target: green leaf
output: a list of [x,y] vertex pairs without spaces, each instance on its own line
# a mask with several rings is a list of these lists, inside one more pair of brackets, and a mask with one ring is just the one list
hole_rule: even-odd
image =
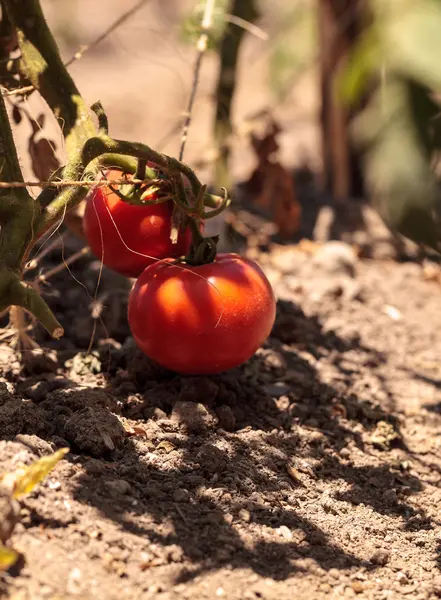
[[434,99],[430,90],[424,86],[412,81],[408,81],[410,107],[412,120],[415,125],[418,135],[428,159],[430,159],[434,149],[441,147],[441,129],[440,106]]
[[441,228],[436,217],[436,208],[439,202],[439,192],[434,173],[431,169],[430,160],[422,142],[420,133],[412,117],[410,84],[396,78],[381,87],[356,124],[356,131],[358,138],[366,146],[366,156],[365,160],[367,185],[381,215],[390,227],[417,243],[424,244],[440,252],[441,247]]
[[440,66],[441,46],[441,3],[437,0],[375,0],[376,15],[383,28],[384,56],[387,66],[433,89],[441,89],[441,70]]
[[341,95],[343,100],[350,104],[357,102],[364,93],[371,78],[378,71],[378,67],[381,63],[381,56],[382,52],[380,39],[376,28],[370,27],[356,45],[349,57],[348,63],[343,71],[338,83]]

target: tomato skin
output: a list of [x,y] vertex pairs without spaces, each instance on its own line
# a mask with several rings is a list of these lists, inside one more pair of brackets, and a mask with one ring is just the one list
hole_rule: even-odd
[[175,264],[170,260],[154,264],[145,270],[134,285],[129,297],[128,320],[135,342],[144,353],[159,364],[175,372],[190,375],[216,374],[240,365],[251,357],[270,334],[275,318],[275,299],[270,283],[256,263],[235,254],[218,254],[214,263],[195,267],[184,264]]
[[[108,188],[101,187],[94,189],[88,194],[83,221],[84,232],[92,252],[109,268],[127,277],[137,277],[145,268],[156,260],[168,257],[179,257],[187,253],[191,243],[191,233],[189,229],[179,233],[177,244],[171,244],[170,235],[173,201],[160,204],[147,206],[132,205],[122,200]],[[109,170],[106,174],[107,179],[121,179],[123,174],[118,170]]]

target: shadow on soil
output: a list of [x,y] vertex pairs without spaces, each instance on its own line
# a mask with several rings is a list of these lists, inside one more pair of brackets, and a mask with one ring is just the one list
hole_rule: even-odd
[[[388,398],[389,412],[360,398],[350,390],[359,373],[347,366],[354,352],[373,372],[385,357],[354,340],[348,342],[331,333],[324,333],[317,319],[306,316],[294,303],[279,302],[277,320],[270,341],[245,367],[221,376],[198,378],[179,378],[157,368],[128,343],[101,345],[101,353],[108,368],[106,390],[81,388],[66,381],[38,402],[24,404],[11,398],[5,403],[0,421],[0,439],[12,439],[19,433],[36,434],[61,446],[67,442],[78,456],[72,459],[84,468],[84,473],[71,484],[75,500],[95,506],[103,515],[119,524],[121,528],[169,550],[171,562],[191,561],[192,568],[183,568],[178,581],[188,580],[202,572],[224,565],[250,568],[261,575],[281,580],[294,571],[310,569],[303,559],[312,559],[323,568],[374,567],[330,542],[327,534],[298,512],[300,507],[324,502],[317,481],[342,480],[351,487],[331,499],[329,510],[338,514],[342,503],[367,505],[380,514],[399,515],[409,527],[430,526],[401,496],[386,493],[392,485],[405,487],[409,496],[422,489],[419,479],[387,463],[379,467],[355,466],[343,451],[350,444],[369,454],[361,433],[375,429],[380,420],[391,424],[398,435],[394,443],[405,449],[393,411],[393,398],[379,376],[376,381]],[[325,378],[321,370],[321,356],[332,357],[333,372]],[[135,429],[128,438],[114,412],[128,418]],[[35,512],[30,521],[41,524],[43,518]],[[50,519],[49,527],[57,527],[57,522]],[[283,533],[275,539],[274,529]]]

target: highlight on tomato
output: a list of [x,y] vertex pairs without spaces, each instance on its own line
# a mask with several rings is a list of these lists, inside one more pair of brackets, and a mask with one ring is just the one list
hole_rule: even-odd
[[181,374],[198,375],[219,373],[240,365],[249,359],[270,334],[275,318],[275,299],[270,283],[258,265],[252,261],[234,254],[218,254],[213,262],[196,266],[170,260],[156,263],[146,268],[132,288],[129,299],[128,320],[135,342],[146,355],[164,367]]
[[[156,260],[168,257],[179,257],[186,254],[191,244],[191,234],[188,228],[178,234],[177,243],[173,244],[170,236],[172,215],[174,204],[172,200],[157,204],[141,205],[131,204],[123,200],[109,187],[95,187],[87,196],[83,225],[85,235],[92,252],[109,268],[127,277],[137,277],[145,268]],[[110,169],[106,173],[107,180],[119,180],[124,176],[120,170]],[[149,195],[149,202],[159,197],[157,191]]]

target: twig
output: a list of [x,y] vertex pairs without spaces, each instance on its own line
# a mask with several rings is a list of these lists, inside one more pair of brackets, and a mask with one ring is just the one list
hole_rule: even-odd
[[[102,42],[121,25],[142,8],[149,0],[141,0],[130,9],[124,13],[94,40],[90,44],[86,44],[80,47],[76,53],[64,63],[64,67],[68,67],[75,62],[81,59],[84,55],[87,52],[94,48]],[[22,87],[11,90],[2,90],[1,92],[3,96],[25,95],[33,92],[36,88],[32,85]]]
[[89,44],[81,46],[79,50],[66,62],[63,64],[67,67],[84,56],[84,54],[94,48],[104,40],[120,26],[142,8],[149,0],[141,0],[130,9],[124,13],[94,40]]
[[70,265],[89,253],[89,247],[84,247],[78,251],[65,260],[61,263],[52,269],[41,275],[35,278],[35,282],[41,283],[45,282],[50,278],[62,271]]
[[33,270],[37,267],[40,261],[54,250],[61,246],[64,242],[66,236],[66,232],[63,232],[49,244],[44,248],[37,252],[35,256],[25,265],[25,271]]
[[262,40],[266,41],[269,37],[267,33],[259,27],[255,25],[249,21],[236,15],[228,14],[225,16],[225,20],[230,23],[240,27],[249,33],[257,37]]
[[202,23],[202,31],[197,44],[197,57],[195,62],[194,71],[193,82],[186,113],[181,140],[181,145],[179,155],[179,160],[181,161],[183,157],[184,151],[192,116],[192,112],[195,98],[199,81],[199,75],[203,57],[206,51],[209,37],[208,34],[212,24],[213,11],[215,4],[215,0],[206,0],[205,8]]

